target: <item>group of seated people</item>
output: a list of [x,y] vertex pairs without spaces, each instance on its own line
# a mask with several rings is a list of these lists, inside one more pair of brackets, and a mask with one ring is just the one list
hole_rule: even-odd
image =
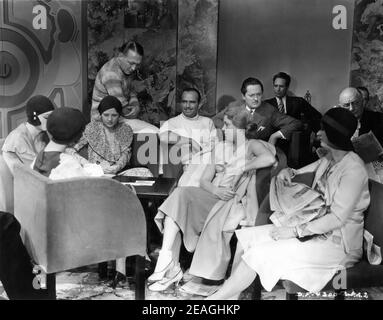
[[[220,289],[208,298],[215,299],[238,298],[240,292],[247,288],[258,274],[265,289],[271,290],[280,279],[289,279],[308,291],[320,291],[340,268],[355,264],[362,256],[363,230],[363,214],[369,204],[368,177],[364,162],[354,151],[352,138],[371,130],[382,144],[382,118],[363,108],[362,89],[346,88],[340,93],[338,105],[328,110],[323,116],[304,99],[286,96],[291,77],[281,72],[274,76],[273,83],[276,97],[263,102],[263,83],[252,77],[244,80],[241,87],[242,103],[229,105],[212,119],[198,115],[202,97],[196,88],[184,88],[181,98],[182,113],[162,124],[157,134],[161,143],[177,145],[186,150],[181,159],[184,166],[184,172],[176,188],[158,209],[155,221],[163,236],[162,245],[154,272],[148,277],[149,289],[153,291],[164,291],[174,283],[179,283],[184,276],[179,261],[181,243],[190,252],[194,253],[189,271],[191,275],[210,280],[224,280],[231,258],[230,240],[235,233],[238,241],[231,274]],[[114,175],[127,168],[131,154],[131,144],[134,130],[123,116],[125,107],[119,98],[120,93],[102,95],[102,90],[96,89],[97,96],[92,105],[92,120],[87,124],[81,111],[69,107],[55,108],[50,100],[43,96],[32,97],[26,105],[27,121],[10,133],[3,146],[3,156],[12,173],[15,163],[21,163],[52,179],[88,176]],[[293,132],[303,128],[302,118],[307,119],[307,123],[317,135],[323,153],[312,163],[300,169],[284,168],[276,175],[276,179],[290,187],[295,176],[310,172],[315,176],[310,186],[323,200],[325,214],[303,224],[283,226],[270,225],[254,226],[262,199],[258,199],[256,187],[257,169],[274,168],[278,165],[277,151],[278,141],[288,141]],[[126,58],[132,67],[140,63],[136,57],[143,54],[140,47],[130,45]],[[117,273],[124,274],[125,264],[119,259],[117,263]],[[147,169],[141,168],[130,175],[150,175]],[[87,145],[87,159],[81,157],[78,152]],[[98,76],[95,86],[102,87]]]

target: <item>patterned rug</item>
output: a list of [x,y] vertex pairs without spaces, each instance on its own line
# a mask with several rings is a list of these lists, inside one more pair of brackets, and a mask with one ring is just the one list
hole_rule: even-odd
[[[110,285],[111,281],[100,281],[96,270],[96,266],[67,271],[56,274],[56,287],[57,299],[62,300],[134,300],[135,296],[135,286],[133,278],[129,277],[126,282],[120,284],[116,289],[112,289]],[[147,289],[145,295],[147,300],[200,300],[204,298],[203,296],[184,293],[181,289],[183,282],[180,286],[176,288],[172,287],[163,292],[153,292]],[[383,300],[383,287],[373,288],[363,289],[358,292],[348,292],[346,296],[346,300]],[[278,284],[271,292],[262,291],[262,300],[285,300],[285,292],[282,286]],[[319,295],[313,294],[304,294],[299,297],[299,300],[333,300],[332,292],[324,292]],[[240,300],[251,300],[251,290],[247,288],[240,296]],[[8,298],[0,282],[0,300]]]

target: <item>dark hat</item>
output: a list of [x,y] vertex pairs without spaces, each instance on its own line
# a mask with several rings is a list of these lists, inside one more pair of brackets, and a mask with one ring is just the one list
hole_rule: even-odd
[[85,118],[81,111],[77,109],[66,107],[62,107],[55,110],[49,115],[47,122],[47,130],[51,135],[54,142],[61,144],[68,144],[76,141],[81,137],[82,133],[85,128],[86,122]]
[[330,143],[331,143],[333,148],[342,150],[349,151],[353,150],[353,145],[351,139],[356,130],[358,121],[351,111],[340,107],[332,108],[325,113],[322,119],[322,126]]
[[42,114],[49,111],[53,111],[54,107],[50,99],[42,95],[37,95],[32,97],[27,101],[26,108],[27,119],[29,123],[35,126],[41,125],[41,123],[39,119],[38,120],[38,115]]
[[105,96],[100,102],[98,108],[100,115],[107,110],[114,108],[121,116],[122,110],[122,105],[120,101],[120,100],[113,96]]

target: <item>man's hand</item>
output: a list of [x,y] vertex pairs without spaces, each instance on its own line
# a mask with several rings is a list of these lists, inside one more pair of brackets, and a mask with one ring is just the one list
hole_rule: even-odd
[[270,235],[275,241],[286,239],[296,238],[296,235],[293,227],[275,227],[270,231]]
[[139,105],[127,105],[123,107],[122,112],[123,117],[129,119],[135,119],[137,118],[140,111],[140,109]]
[[278,140],[278,139],[282,138],[282,137],[279,132],[274,132],[276,133],[273,133],[270,137],[268,142],[274,145],[275,145]]
[[227,201],[231,199],[235,196],[236,193],[230,189],[228,188],[218,187],[214,193],[216,196],[222,200]]

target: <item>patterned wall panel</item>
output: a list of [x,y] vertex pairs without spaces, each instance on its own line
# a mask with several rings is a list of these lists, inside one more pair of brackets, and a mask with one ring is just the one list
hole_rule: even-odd
[[[47,1],[21,0],[0,0],[0,18],[1,22],[0,55],[1,84],[0,93],[0,110],[2,117],[0,132],[1,136],[5,136],[21,122],[25,120],[25,103],[32,95],[41,94],[48,96],[54,101],[57,107],[70,106],[81,109],[83,101],[82,60],[82,36],[81,31],[82,21],[82,5],[80,0],[59,1],[55,0]],[[32,23],[37,14],[33,14],[33,8],[38,5],[44,6],[46,12],[47,22],[46,29],[34,29]]]
[[88,99],[90,103],[95,76],[102,65],[117,54],[119,49],[125,42],[133,40],[137,41],[144,47],[145,55],[139,71],[136,75],[135,84],[141,107],[139,118],[158,126],[161,120],[166,120],[175,113],[176,54],[177,24],[177,0],[99,0],[97,1],[88,1]]
[[383,65],[383,0],[360,0],[356,2],[354,17],[354,29],[352,51],[351,74],[351,84],[355,86],[364,86],[368,88],[370,92],[370,100],[367,107],[370,109],[383,112],[383,75],[382,71]]
[[178,39],[177,62],[177,92],[179,97],[183,88],[191,86],[199,89],[203,97],[203,106],[201,110],[201,114],[210,116],[216,113],[216,87],[217,43],[218,11],[218,0],[180,0],[178,7]]

